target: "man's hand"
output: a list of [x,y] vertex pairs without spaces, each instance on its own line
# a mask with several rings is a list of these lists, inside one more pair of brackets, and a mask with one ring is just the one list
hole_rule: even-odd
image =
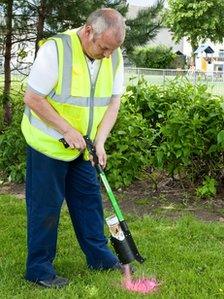
[[81,151],[83,151],[86,147],[86,143],[82,135],[78,131],[73,128],[69,128],[66,132],[64,132],[63,136],[65,140],[68,144],[70,148],[74,149],[75,148]]
[[112,97],[106,112],[98,128],[97,134],[95,140],[95,144],[96,150],[99,160],[99,164],[104,168],[106,167],[107,157],[104,147],[107,137],[113,126],[116,120],[120,104],[120,96],[112,96]]
[[26,105],[36,113],[43,121],[51,126],[61,134],[62,134],[69,147],[73,149],[75,148],[81,151],[85,149],[86,148],[86,144],[84,139],[82,135],[69,124],[65,119],[60,116],[57,112],[44,97],[36,94],[31,91],[28,90],[25,95],[24,101]]
[[99,163],[103,169],[106,167],[107,157],[104,147],[104,144],[100,143],[96,143],[95,145],[96,153],[97,154]]

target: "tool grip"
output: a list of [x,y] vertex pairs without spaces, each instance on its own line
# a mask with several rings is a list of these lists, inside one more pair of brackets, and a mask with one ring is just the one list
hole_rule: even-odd
[[90,138],[86,135],[85,137],[84,135],[84,139],[86,143],[87,149],[89,152],[93,157],[93,161],[95,164],[96,165],[100,164],[99,163],[98,156],[97,156],[95,147],[93,143]]
[[58,140],[60,141],[58,142],[62,142],[65,148],[68,148],[69,146],[69,145],[64,138],[62,138]]
[[[94,165],[99,165],[99,163],[98,156],[97,156],[95,147],[93,143],[90,138],[86,135],[87,136],[83,136],[84,140],[85,140],[88,152],[93,156],[93,162],[96,164]],[[67,147],[68,149],[69,145],[64,138],[62,138],[58,140],[63,144],[66,149]]]

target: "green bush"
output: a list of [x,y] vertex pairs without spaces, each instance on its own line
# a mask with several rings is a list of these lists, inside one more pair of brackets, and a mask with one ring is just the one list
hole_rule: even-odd
[[[194,85],[186,80],[178,79],[170,82],[163,86],[159,85],[151,85],[142,79],[135,85],[130,85],[122,99],[122,103],[117,122],[106,144],[106,150],[108,154],[108,165],[106,170],[110,183],[117,188],[131,184],[140,174],[143,169],[158,169],[166,171],[172,176],[177,175],[194,183],[202,186],[197,188],[197,194],[202,197],[214,195],[218,187],[218,183],[222,181],[224,172],[224,98],[211,95],[204,85]],[[14,114],[11,126],[0,135],[0,171],[4,173],[4,177],[19,182],[25,179],[25,143],[20,128],[23,109],[23,103],[22,98],[18,97],[13,105]]]
[[219,181],[223,179],[224,161],[223,153],[224,147],[224,132],[223,128],[224,114],[224,102],[223,98],[211,95],[206,89],[205,85],[194,85],[187,81],[177,79],[164,86],[149,85],[144,81],[139,81],[137,85],[127,88],[130,94],[129,99],[130,104],[134,105],[136,112],[140,113],[147,122],[150,129],[154,128],[154,137],[151,146],[151,162],[153,167],[159,169],[168,171],[171,176],[178,174],[190,180],[195,183],[202,182],[206,176],[212,177]]
[[22,96],[17,96],[19,97],[14,98],[13,105],[13,117],[11,125],[8,128],[4,130],[0,136],[0,170],[3,174],[3,179],[12,181],[17,182],[23,182],[25,177],[25,142],[21,132],[20,125],[24,108],[24,104],[23,101]]
[[187,64],[186,61],[186,57],[183,55],[175,55],[175,57],[173,61],[172,60],[169,66],[170,69],[183,69],[185,68]]
[[133,51],[129,56],[130,61],[135,64],[136,67],[152,68],[159,69],[171,68],[171,63],[175,60],[177,55],[173,53],[171,48],[164,46],[159,45],[161,46],[148,47],[150,46],[140,47],[136,47]]
[[108,163],[106,171],[110,182],[116,188],[123,186],[128,186],[131,182],[137,178],[142,169],[150,164],[151,154],[150,149],[154,134],[154,130],[149,128],[147,122],[140,113],[136,112],[136,108],[129,100],[129,95],[127,92],[124,97],[117,122],[113,130],[111,135],[106,144],[106,150],[108,154]]

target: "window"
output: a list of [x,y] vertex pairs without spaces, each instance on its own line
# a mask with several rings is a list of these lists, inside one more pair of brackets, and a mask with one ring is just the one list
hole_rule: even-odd
[[219,57],[224,58],[224,49],[220,49],[219,52]]

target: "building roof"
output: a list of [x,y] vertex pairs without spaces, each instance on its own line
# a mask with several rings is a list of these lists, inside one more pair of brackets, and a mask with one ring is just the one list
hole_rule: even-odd
[[201,44],[196,50],[194,53],[196,54],[204,52],[207,53],[211,54],[215,52],[214,51],[208,44]]

